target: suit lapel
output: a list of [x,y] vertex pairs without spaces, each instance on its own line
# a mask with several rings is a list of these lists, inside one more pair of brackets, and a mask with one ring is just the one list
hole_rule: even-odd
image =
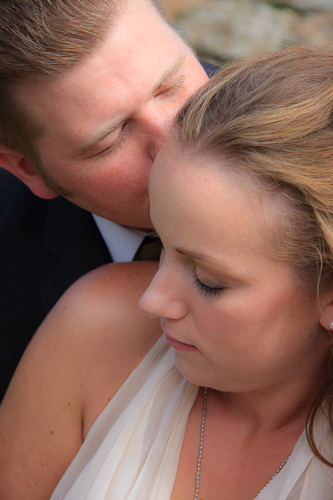
[[107,248],[90,213],[74,205],[62,198],[56,198],[49,206],[45,222],[43,237],[43,243],[45,247],[57,260],[57,264],[49,275],[39,287],[40,298],[46,312],[50,310],[58,299],[71,284],[84,274],[95,268],[111,261]]

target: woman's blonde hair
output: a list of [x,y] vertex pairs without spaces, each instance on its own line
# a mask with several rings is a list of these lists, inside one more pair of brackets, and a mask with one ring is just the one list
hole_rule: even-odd
[[[189,100],[178,115],[176,133],[177,139],[189,154],[212,156],[223,159],[232,159],[234,165],[238,165],[246,175],[254,176],[288,198],[290,211],[287,223],[283,224],[283,234],[276,245],[279,258],[289,261],[297,270],[303,285],[316,294],[324,288],[333,287],[333,53],[302,47],[298,47],[256,57],[251,60],[234,62],[225,67]],[[316,414],[325,401],[333,431],[333,377],[331,370],[333,347],[332,343],[324,380],[310,410],[308,418],[308,440],[316,455],[329,464],[319,453],[313,439],[313,425]]]

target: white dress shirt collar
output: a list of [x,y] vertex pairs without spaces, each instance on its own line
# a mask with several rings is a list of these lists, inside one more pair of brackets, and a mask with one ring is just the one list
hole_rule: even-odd
[[132,261],[144,238],[150,233],[123,226],[103,218],[97,215],[93,214],[92,215],[108,249],[113,262],[127,262]]

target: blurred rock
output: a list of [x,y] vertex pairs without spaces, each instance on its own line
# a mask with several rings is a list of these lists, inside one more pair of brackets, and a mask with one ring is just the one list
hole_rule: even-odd
[[298,40],[302,43],[333,51],[333,10],[316,14],[309,14],[304,17],[298,19],[293,28]]
[[322,10],[332,10],[333,8],[333,1],[331,0],[284,0],[284,3],[293,6],[293,7],[305,10],[307,9]]
[[167,11],[170,19],[174,20],[177,16],[186,14],[187,11],[196,6],[203,5],[207,2],[204,0],[161,0],[162,4]]
[[201,57],[207,57],[221,61],[240,56],[246,56],[255,52],[270,49],[276,49],[286,43],[295,42],[297,38],[293,32],[292,27],[297,19],[297,14],[289,9],[278,10],[263,2],[249,2],[245,0],[225,0],[221,1],[211,0],[202,5],[192,9],[185,17],[178,18],[176,22],[176,28],[180,30],[185,38]]
[[[245,57],[256,52],[279,49],[284,46],[299,43],[307,45],[323,46],[333,48],[333,11],[323,12],[316,12],[310,11],[298,12],[288,8],[276,8],[277,2],[272,3],[259,0],[206,0],[177,18],[175,22],[175,26],[194,49],[200,57],[219,64],[226,60],[237,57]],[[284,7],[287,1],[283,1]],[[333,4],[333,0],[328,3]]]

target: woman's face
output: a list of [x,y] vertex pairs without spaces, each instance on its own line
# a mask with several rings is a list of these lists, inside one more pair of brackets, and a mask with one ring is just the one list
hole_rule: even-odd
[[211,159],[182,157],[175,144],[168,144],[159,155],[154,166],[151,179],[151,219],[162,240],[164,248],[159,270],[141,300],[140,306],[147,315],[160,316],[163,331],[176,354],[176,363],[181,372],[192,382],[225,391],[238,391],[274,389],[312,376],[322,363],[327,351],[327,333],[320,325],[320,310],[317,297],[309,295],[301,285],[292,266],[273,257],[273,243],[270,229],[276,226],[276,218],[287,202],[282,200],[272,200],[272,194],[262,188],[258,190],[243,186],[239,175],[232,172],[232,165],[225,167]]

